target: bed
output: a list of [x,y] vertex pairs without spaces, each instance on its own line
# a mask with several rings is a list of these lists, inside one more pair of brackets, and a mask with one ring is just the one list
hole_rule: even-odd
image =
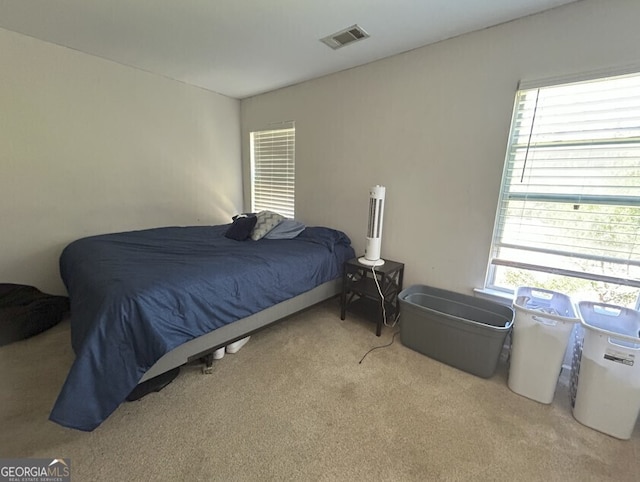
[[95,429],[140,385],[206,353],[242,338],[280,319],[339,293],[343,262],[355,256],[349,238],[340,231],[324,227],[307,227],[293,239],[267,239],[238,241],[225,237],[230,225],[168,227],[87,237],[73,242],[64,249],[60,259],[60,272],[69,294],[71,306],[71,343],[76,356],[49,417],[53,421],[66,427],[87,431]]

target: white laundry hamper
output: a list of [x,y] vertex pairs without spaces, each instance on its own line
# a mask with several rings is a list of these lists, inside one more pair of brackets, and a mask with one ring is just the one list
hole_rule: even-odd
[[577,304],[581,321],[582,333],[581,351],[574,362],[572,377],[575,388],[575,397],[573,409],[573,417],[584,425],[619,439],[629,439],[633,432],[640,410],[640,312],[635,310],[615,305],[584,301]]
[[573,328],[580,320],[576,316],[572,301],[569,296],[555,291],[530,287],[521,287],[517,289],[513,303],[514,314],[508,383],[509,388],[516,393],[541,403],[548,404],[553,401],[558,380]]

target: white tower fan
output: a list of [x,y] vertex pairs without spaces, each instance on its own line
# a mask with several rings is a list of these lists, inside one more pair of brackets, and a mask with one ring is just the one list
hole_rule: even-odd
[[370,188],[369,195],[370,198],[368,228],[366,240],[365,252],[364,256],[358,259],[359,263],[369,266],[379,266],[383,265],[385,261],[380,258],[381,242],[385,194],[386,190],[384,186],[377,185]]

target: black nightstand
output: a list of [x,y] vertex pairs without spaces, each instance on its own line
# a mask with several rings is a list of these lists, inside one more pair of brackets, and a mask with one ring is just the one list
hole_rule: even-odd
[[384,319],[381,296],[378,290],[378,284],[384,298],[384,305],[387,321],[391,322],[397,318],[400,308],[398,300],[398,294],[402,290],[404,267],[403,263],[387,260],[380,266],[372,267],[359,263],[357,257],[345,262],[343,276],[343,283],[341,299],[341,319],[344,320],[348,310],[360,313],[377,322],[376,335],[380,337]]

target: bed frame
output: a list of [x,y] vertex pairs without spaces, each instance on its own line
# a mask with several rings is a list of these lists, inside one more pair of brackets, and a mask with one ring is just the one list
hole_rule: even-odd
[[277,304],[252,315],[221,327],[209,333],[189,341],[177,347],[164,355],[144,374],[136,388],[127,399],[131,401],[138,399],[152,391],[158,391],[178,375],[179,367],[187,363],[203,359],[204,364],[203,373],[210,373],[213,361],[213,352],[218,349],[252,334],[274,323],[323,301],[338,295],[341,291],[342,278],[336,278],[302,294]]

